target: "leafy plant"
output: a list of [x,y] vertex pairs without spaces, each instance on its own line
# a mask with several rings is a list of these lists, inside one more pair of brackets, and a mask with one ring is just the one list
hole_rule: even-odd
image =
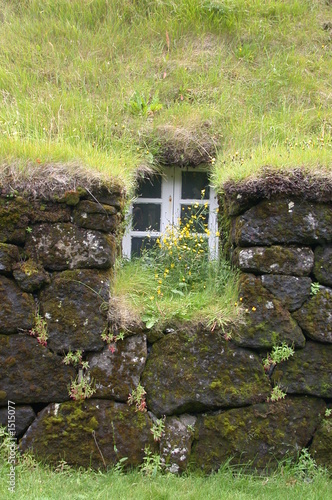
[[308,449],[303,448],[300,453],[298,459],[294,465],[294,474],[302,479],[306,478],[311,479],[315,476],[318,471],[317,465],[315,461],[311,456]]
[[127,401],[129,406],[135,404],[136,410],[137,411],[145,412],[147,411],[146,404],[146,400],[145,398],[146,392],[143,386],[139,383],[135,390],[134,388],[131,393],[130,393],[128,397],[128,401]]
[[154,441],[160,441],[161,438],[164,433],[165,429],[165,421],[166,417],[165,417],[161,419],[156,419],[151,429],[151,433],[153,434]]
[[94,386],[94,380],[85,374],[81,374],[79,373],[77,377],[71,383],[69,391],[69,395],[74,401],[88,399],[96,392],[96,388]]
[[288,359],[295,354],[294,347],[289,346],[287,343],[283,342],[280,346],[274,346],[271,353],[266,356],[268,357],[263,360],[265,372],[269,372],[271,368],[277,364]]
[[319,282],[313,282],[311,283],[310,294],[313,296],[317,295],[317,294],[319,291],[321,286]]
[[29,331],[29,335],[35,337],[40,344],[46,347],[47,345],[48,336],[47,327],[47,322],[38,312],[35,317],[35,326]]
[[125,109],[133,115],[141,115],[143,116],[152,115],[163,108],[163,107],[159,100],[159,95],[157,91],[151,99],[146,99],[143,93],[140,93],[136,90],[131,97],[129,101],[125,106]]
[[89,368],[89,364],[87,361],[83,361],[82,356],[82,352],[83,351],[79,350],[74,353],[75,352],[69,351],[65,356],[63,362],[66,365],[71,365],[76,366],[74,367],[80,366],[85,370]]
[[268,398],[267,402],[275,402],[285,398],[286,397],[286,393],[283,392],[279,385],[275,385],[277,386],[274,386],[273,390],[272,390],[270,398]]
[[141,472],[145,475],[150,477],[154,477],[162,472],[162,464],[160,455],[156,454],[153,454],[149,448],[150,447],[146,447],[145,450],[145,454],[143,459],[143,463],[140,467]]

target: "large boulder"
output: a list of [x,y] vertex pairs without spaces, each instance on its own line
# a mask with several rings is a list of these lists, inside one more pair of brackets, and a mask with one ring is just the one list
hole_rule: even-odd
[[167,417],[165,421],[165,426],[163,434],[160,440],[160,453],[162,463],[166,465],[168,471],[175,474],[180,473],[185,471],[189,465],[192,443],[194,439],[195,426],[197,418],[195,416],[183,414],[185,415],[171,417]]
[[331,369],[332,363],[332,346],[308,341],[304,349],[295,352],[293,356],[287,360],[277,365],[272,374],[272,380],[274,384],[278,384],[285,391],[290,394],[304,394],[327,398],[332,398],[332,373]]
[[84,228],[97,230],[105,232],[114,232],[118,228],[120,221],[120,216],[117,209],[114,206],[104,205],[87,200],[83,200],[78,204],[73,213],[74,221],[76,224]]
[[314,252],[309,248],[285,247],[277,246],[263,247],[237,248],[234,253],[233,261],[242,271],[257,274],[261,274],[268,273],[286,275],[305,276],[309,275],[314,265]]
[[266,399],[270,391],[270,385],[258,356],[249,351],[236,347],[222,339],[215,333],[200,331],[192,332],[177,332],[168,335],[154,344],[148,357],[146,365],[142,375],[142,383],[147,393],[147,400],[148,408],[158,416],[200,411],[212,409],[246,405]]
[[315,398],[286,398],[285,400],[273,403],[267,403],[257,404],[246,408],[234,409],[215,415],[202,416],[198,418],[197,427],[198,427],[197,440],[193,445],[190,461],[205,472],[216,470],[223,464],[231,459],[231,464],[249,464],[253,468],[263,470],[276,468],[279,461],[285,458],[296,457],[299,451],[310,442],[325,409],[325,401]]
[[152,422],[147,413],[136,412],[134,408],[122,403],[97,399],[80,402],[69,402],[61,404],[54,403],[45,408],[30,427],[20,442],[20,448],[23,452],[31,450],[39,460],[46,460],[50,463],[56,463],[63,458],[68,464],[86,467],[101,468],[114,465],[123,458],[127,457],[126,466],[139,466],[143,461],[145,447],[149,446],[151,451],[156,451],[156,446],[151,432]]
[[19,260],[19,251],[17,246],[8,244],[0,243],[0,273],[3,274],[7,274],[11,273],[13,265],[14,264]]
[[51,349],[58,352],[73,350],[97,351],[102,349],[104,345],[100,335],[107,329],[107,314],[109,294],[109,274],[105,272],[99,272],[91,270],[73,270],[55,274],[50,285],[43,290],[40,295],[40,314],[46,319],[49,339],[48,344]]
[[0,365],[2,368],[0,374],[0,406],[7,405],[8,399],[15,402],[17,405],[21,404],[42,403],[52,401],[64,401],[69,399],[68,388],[72,380],[77,376],[74,368],[63,365],[62,358],[52,353],[45,347],[39,344],[36,339],[25,335],[12,335],[8,336],[0,335]]
[[245,312],[245,323],[239,326],[234,333],[234,341],[239,345],[245,347],[263,349],[269,349],[278,343],[285,342],[290,345],[293,344],[297,347],[303,347],[305,344],[305,338],[300,328],[292,317],[288,310],[283,307],[280,301],[263,286],[261,280],[252,275],[248,274],[241,277],[240,284],[240,296]]
[[45,285],[50,283],[50,278],[49,274],[45,271],[41,265],[30,259],[29,260],[18,262],[13,266],[13,275],[17,283],[21,289],[27,292],[31,293],[37,291]]
[[332,240],[332,212],[331,207],[327,204],[315,204],[305,200],[287,197],[270,200],[265,200],[253,207],[233,221],[231,236],[232,242],[239,246],[248,246],[282,244],[288,244],[314,245],[327,243]]
[[315,277],[321,284],[332,287],[332,244],[324,247],[317,247],[314,254],[315,258],[314,273]]
[[318,465],[325,467],[328,467],[332,472],[332,419],[331,415],[325,417],[322,421],[315,434],[310,448],[310,453]]
[[[13,405],[13,408],[15,408],[14,420],[15,424],[15,433],[16,437],[21,436],[24,432],[34,420],[37,417],[32,407],[27,405],[21,406]],[[3,427],[7,427],[8,423],[8,406],[0,408],[0,423]]]
[[285,307],[291,312],[292,312],[300,308],[306,300],[310,297],[311,285],[311,279],[307,277],[284,276],[280,275],[263,275],[261,279],[263,286],[268,290],[279,300],[283,307]]
[[143,370],[147,356],[147,344],[145,335],[135,335],[112,343],[109,347],[105,347],[102,352],[88,355],[87,358],[90,368],[90,376],[95,380],[96,386],[96,392],[94,397],[101,398],[113,399],[126,402],[130,392],[138,386],[140,380],[140,376]]
[[6,334],[15,333],[20,329],[30,329],[33,327],[35,315],[35,305],[33,296],[24,292],[18,287],[16,283],[4,276],[0,276],[0,334]]
[[306,301],[300,309],[293,314],[293,316],[299,324],[306,335],[312,339],[315,340],[326,343],[332,343],[332,288],[320,287],[319,291],[313,297]]
[[111,235],[105,235],[97,231],[82,229],[70,223],[59,223],[54,225],[46,224],[39,224],[34,226],[27,239],[26,248],[29,255],[34,259],[41,262],[46,269],[53,271],[82,268],[93,268],[102,269],[111,267],[114,263],[115,259],[115,238]]

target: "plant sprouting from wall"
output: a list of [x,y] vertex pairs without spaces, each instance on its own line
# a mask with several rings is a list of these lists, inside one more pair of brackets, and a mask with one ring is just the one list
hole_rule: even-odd
[[284,341],[281,345],[277,345],[273,347],[272,352],[263,360],[264,366],[264,370],[268,373],[279,363],[283,361],[287,360],[294,355],[294,346],[290,346],[286,343]]
[[40,344],[46,347],[47,345],[48,336],[47,327],[47,323],[45,319],[37,312],[35,318],[35,324],[33,328],[29,331],[29,335],[35,337]]
[[139,383],[135,390],[134,388],[131,393],[130,393],[128,397],[128,401],[127,401],[129,406],[134,405],[136,410],[135,411],[145,412],[147,411],[146,402],[146,392],[143,386]]
[[271,393],[271,396],[266,400],[269,402],[276,402],[285,398],[286,397],[286,393],[282,391],[282,390],[279,385],[276,385],[273,389]]
[[83,352],[80,350],[73,352],[71,350],[64,356],[63,363],[67,365],[71,365],[78,369],[78,374],[76,378],[71,382],[69,389],[69,395],[71,399],[75,400],[82,400],[90,398],[96,391],[95,384],[94,380],[90,376],[88,372],[89,368],[89,362],[83,360]]
[[163,418],[155,420],[151,429],[151,432],[155,441],[157,442],[160,441],[160,440],[164,433],[165,429],[165,423],[166,417],[163,417]]

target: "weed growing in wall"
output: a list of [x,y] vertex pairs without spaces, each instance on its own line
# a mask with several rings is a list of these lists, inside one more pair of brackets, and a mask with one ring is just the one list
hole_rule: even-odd
[[146,392],[143,386],[139,383],[135,390],[134,388],[131,393],[130,393],[128,397],[128,401],[127,401],[129,406],[134,405],[135,405],[136,411],[147,412],[146,403],[145,395],[146,397]]
[[41,315],[37,311],[35,318],[35,326],[29,331],[29,335],[30,335],[36,338],[38,342],[39,343],[44,346],[47,346],[48,335],[47,328],[47,323]]
[[89,363],[83,360],[83,352],[79,350],[75,352],[69,351],[63,359],[63,363],[67,365],[71,365],[78,369],[78,374],[76,378],[71,382],[69,389],[69,395],[71,399],[75,400],[82,400],[90,398],[96,391],[95,386],[94,380],[90,378],[89,373],[88,375]]
[[264,371],[269,372],[277,364],[288,359],[293,356],[295,351],[293,346],[289,346],[284,341],[281,345],[277,345],[273,347],[272,352],[263,360],[264,366]]

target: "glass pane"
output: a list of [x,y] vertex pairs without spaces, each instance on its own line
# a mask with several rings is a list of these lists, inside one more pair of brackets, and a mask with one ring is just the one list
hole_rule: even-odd
[[162,179],[161,175],[154,175],[148,178],[139,178],[138,185],[136,190],[136,194],[138,197],[149,198],[161,198],[161,183]]
[[189,224],[190,231],[200,233],[204,233],[206,228],[208,227],[209,217],[209,206],[205,207],[204,205],[181,205],[181,226],[184,224]]
[[160,231],[160,227],[161,205],[157,204],[149,203],[145,204],[133,204],[133,222],[132,226],[134,231]]
[[182,173],[182,199],[209,199],[209,185],[208,176],[206,172],[184,171]]
[[134,257],[138,257],[142,256],[143,251],[151,248],[154,244],[156,240],[156,238],[140,237],[132,237],[131,248],[131,256]]

